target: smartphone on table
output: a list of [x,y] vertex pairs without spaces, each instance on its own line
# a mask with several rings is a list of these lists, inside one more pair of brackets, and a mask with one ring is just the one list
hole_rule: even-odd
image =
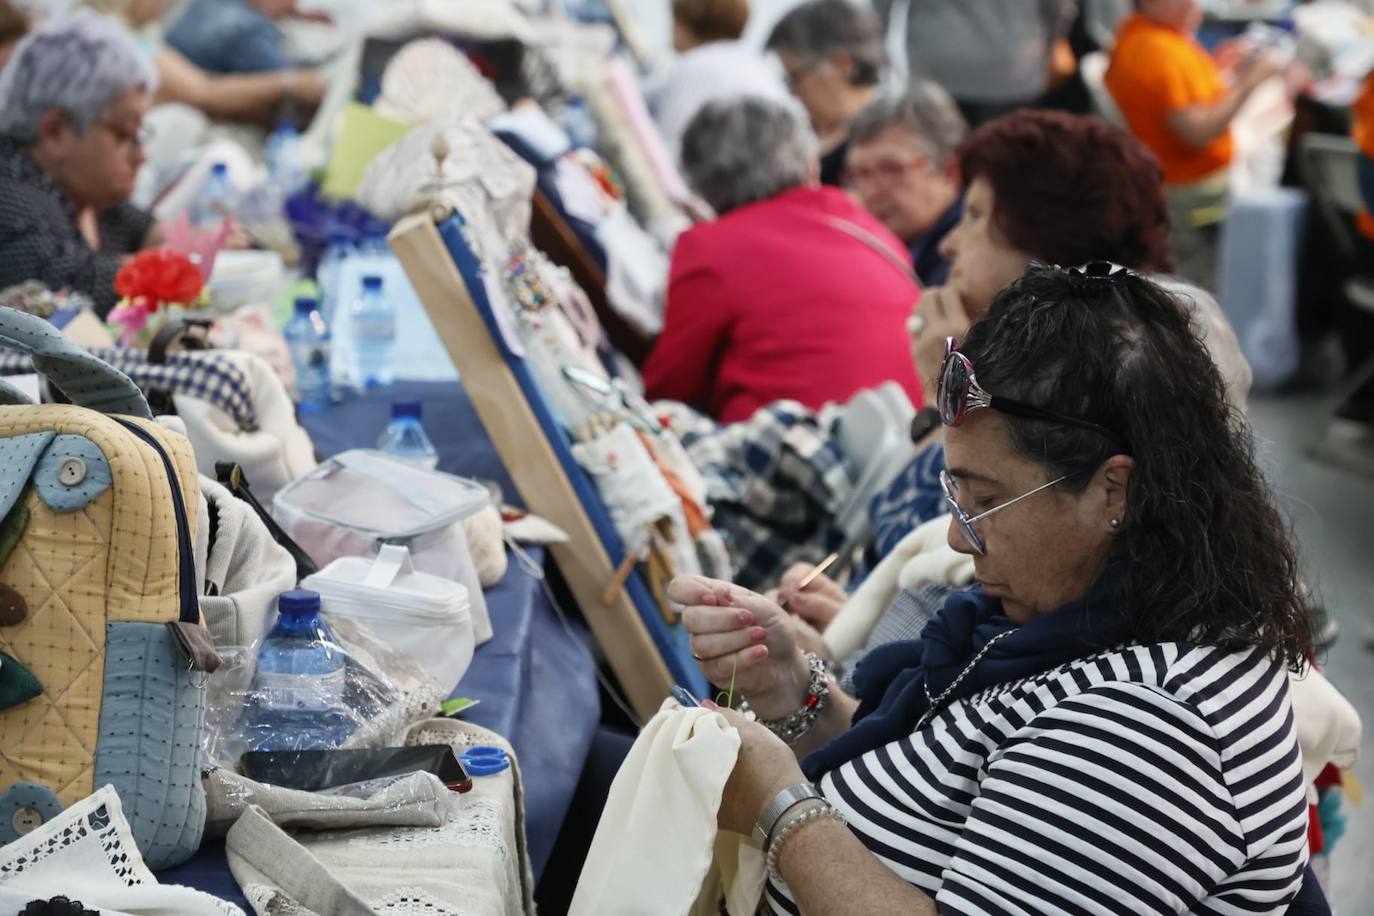
[[366,749],[281,751],[247,752],[240,757],[240,771],[257,782],[306,791],[320,791],[345,785],[418,772],[434,773],[450,790],[461,791],[463,786],[470,786],[470,779],[451,747],[444,745],[419,745],[421,746]]

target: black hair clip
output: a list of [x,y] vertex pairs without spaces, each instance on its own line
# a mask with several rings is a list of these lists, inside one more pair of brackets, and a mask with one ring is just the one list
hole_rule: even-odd
[[1075,277],[1088,280],[1114,282],[1134,276],[1132,271],[1121,265],[1106,261],[1093,261],[1078,267],[1068,268],[1067,272]]

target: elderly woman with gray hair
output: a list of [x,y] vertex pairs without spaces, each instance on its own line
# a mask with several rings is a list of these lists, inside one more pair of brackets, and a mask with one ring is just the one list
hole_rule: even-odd
[[784,16],[772,30],[765,47],[776,54],[784,71],[788,89],[804,106],[820,142],[820,181],[830,185],[839,185],[848,154],[850,125],[857,114],[874,99],[888,64],[881,25],[872,7],[849,0],[807,0]]
[[951,263],[940,250],[941,244],[962,217],[962,197],[956,151],[968,134],[967,124],[950,95],[933,81],[917,80],[905,93],[884,95],[861,112],[851,126],[849,155],[841,184],[908,246],[918,275],[924,286],[942,286],[948,277]]
[[126,256],[155,242],[156,228],[152,216],[128,203],[143,156],[142,125],[157,79],[147,58],[118,23],[85,11],[44,24],[22,41],[0,75],[0,248],[0,289],[31,279],[55,289],[69,289],[90,296],[102,317],[115,305],[114,277]]
[[672,256],[664,330],[643,370],[649,396],[684,402],[725,423],[749,418],[761,405],[792,399],[813,410],[891,380],[900,383],[917,406],[923,401],[912,358],[904,343],[906,319],[920,295],[905,248],[884,226],[838,189],[819,186],[815,138],[792,104],[745,98],[708,103],[694,118],[683,136],[682,161],[689,184],[718,214],[714,221],[702,223],[680,235]]

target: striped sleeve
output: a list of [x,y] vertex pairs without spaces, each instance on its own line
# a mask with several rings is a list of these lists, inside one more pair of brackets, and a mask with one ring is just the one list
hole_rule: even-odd
[[941,914],[1176,913],[1191,911],[1248,860],[1249,844],[1226,777],[1222,751],[1214,727],[1195,707],[1154,686],[1128,682],[1103,682],[1042,712],[992,758],[936,897]]

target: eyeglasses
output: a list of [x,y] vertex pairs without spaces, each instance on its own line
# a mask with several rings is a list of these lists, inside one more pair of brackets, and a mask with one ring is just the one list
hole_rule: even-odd
[[956,338],[948,337],[938,380],[937,402],[942,422],[947,426],[954,427],[960,426],[971,412],[985,408],[992,408],[1004,413],[1028,419],[1074,426],[1095,432],[1124,447],[1121,437],[1105,427],[1095,423],[1044,409],[1012,399],[992,395],[979,386],[970,360],[956,349]]
[[143,125],[133,129],[128,126],[107,121],[100,121],[95,124],[106,131],[121,145],[126,147],[131,151],[143,149],[152,142],[154,134],[151,126]]
[[867,168],[850,166],[842,175],[842,185],[848,188],[856,188],[861,185],[871,184],[891,185],[901,178],[913,168],[927,161],[923,157],[919,156],[903,161],[889,159],[877,162]]
[[784,67],[783,80],[786,87],[790,92],[794,92],[797,87],[806,76],[825,65],[828,61],[812,59],[796,68],[788,68]]
[[959,503],[957,481],[945,470],[941,470],[939,477],[944,497],[952,516],[965,538],[980,556],[986,554],[986,544],[974,528],[975,524],[1009,507],[1081,473],[1081,471],[1074,471],[1035,488],[1030,491],[974,516],[970,516]]

